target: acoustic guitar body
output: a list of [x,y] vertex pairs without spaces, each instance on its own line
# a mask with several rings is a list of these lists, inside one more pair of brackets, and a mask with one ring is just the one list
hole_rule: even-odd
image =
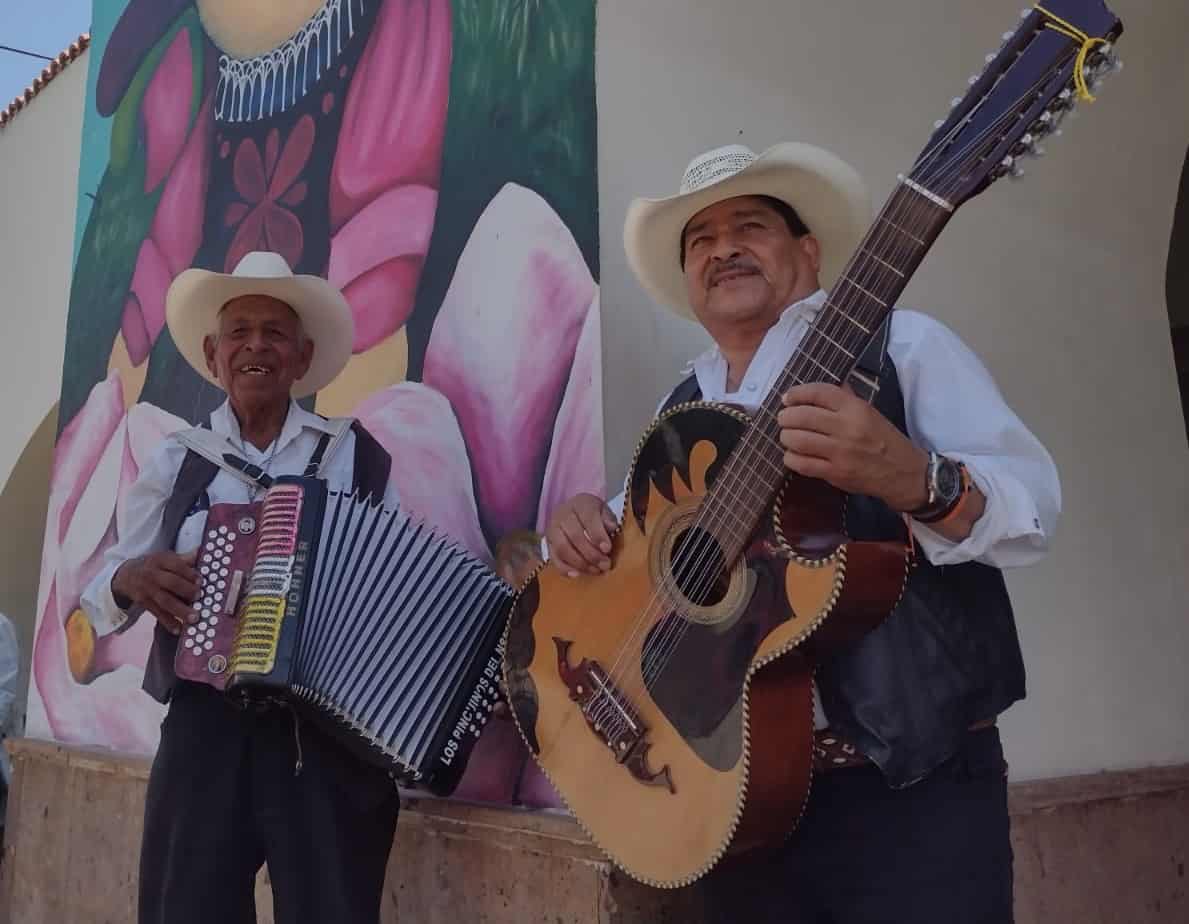
[[908,563],[906,542],[851,542],[843,532],[844,496],[821,481],[787,477],[769,516],[763,518],[729,569],[714,538],[725,524],[701,503],[750,422],[746,415],[725,406],[695,402],[665,413],[643,437],[633,462],[622,526],[615,536],[611,570],[603,575],[572,578],[547,565],[521,590],[506,635],[505,676],[513,715],[535,758],[593,840],[627,873],[653,886],[676,887],[698,879],[728,851],[780,843],[796,826],[810,786],[813,722],[812,681],[814,659],[868,631],[892,610],[903,588]]

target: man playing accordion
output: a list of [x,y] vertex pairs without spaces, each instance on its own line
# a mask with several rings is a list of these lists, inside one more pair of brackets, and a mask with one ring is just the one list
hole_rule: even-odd
[[98,634],[119,631],[147,612],[157,623],[145,676],[145,691],[169,706],[149,781],[140,867],[138,920],[143,924],[186,924],[213,920],[233,924],[254,921],[255,875],[267,861],[279,924],[303,921],[376,922],[399,807],[398,790],[388,772],[364,762],[293,709],[238,705],[210,684],[177,678],[174,667],[180,641],[193,650],[200,580],[195,560],[211,505],[255,502],[273,477],[317,473],[331,490],[369,494],[391,509],[397,506],[389,455],[357,421],[328,421],[299,407],[295,399],[315,393],[333,381],[350,358],[354,325],[342,294],[318,276],[295,276],[279,254],[248,253],[230,276],[193,269],[178,276],[167,296],[167,326],[182,356],[228,397],[210,416],[208,437],[222,450],[204,455],[175,436],[167,439],[130,489],[118,541],[82,600]]

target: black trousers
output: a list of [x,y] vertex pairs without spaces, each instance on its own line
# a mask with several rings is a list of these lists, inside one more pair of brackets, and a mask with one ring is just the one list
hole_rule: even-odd
[[751,854],[725,861],[700,884],[714,924],[1012,924],[1012,857],[1007,806],[1006,767],[997,728],[969,733],[962,751],[923,780],[903,790],[891,790],[873,766],[828,771],[815,778],[805,816],[785,849],[762,856]]
[[[269,864],[276,924],[376,924],[399,805],[397,789],[387,773],[360,762],[339,743],[287,708],[273,708],[262,712],[241,710],[209,686],[180,682],[165,719],[148,786],[140,867],[139,924],[255,924],[254,882],[262,863]],[[300,746],[302,768],[294,774]]]

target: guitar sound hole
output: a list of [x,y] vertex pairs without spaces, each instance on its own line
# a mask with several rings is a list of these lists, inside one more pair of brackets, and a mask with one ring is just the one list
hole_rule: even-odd
[[725,557],[717,540],[707,531],[697,527],[681,532],[672,548],[671,570],[676,585],[683,595],[697,606],[713,606],[724,598],[729,587],[729,577],[725,567]]

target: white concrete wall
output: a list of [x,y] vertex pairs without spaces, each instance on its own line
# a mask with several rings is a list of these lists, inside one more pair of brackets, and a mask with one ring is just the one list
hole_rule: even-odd
[[[1019,184],[1000,183],[958,212],[903,299],[949,323],[984,357],[1010,401],[1048,445],[1062,470],[1066,508],[1052,552],[1041,566],[1009,576],[1028,666],[1030,697],[1002,720],[1015,778],[1189,761],[1189,621],[1189,459],[1174,375],[1164,294],[1165,260],[1177,185],[1189,135],[1189,73],[1183,65],[1189,5],[1111,0],[1127,29],[1119,45],[1126,69],[1110,81]],[[741,0],[731,4],[662,0],[600,0],[598,60],[606,426],[609,482],[621,476],[656,400],[705,341],[699,330],[650,306],[626,267],[620,238],[624,213],[632,196],[672,194],[689,157],[716,145],[740,140],[758,150],[780,140],[803,140],[829,147],[856,164],[880,203],[923,145],[932,125],[1017,20],[1020,4],[1003,1],[955,4],[949,0]]]
[[89,58],[86,53],[60,74],[0,132],[0,389],[3,393],[4,423],[0,444],[0,487],[4,484],[30,436],[59,397],[72,257],[82,110]]
[[61,380],[72,259],[83,98],[89,58],[84,54],[51,82],[34,101],[0,132],[0,415],[0,607],[17,627],[25,667],[18,690],[23,704],[27,681],[52,448]]
[[[1175,386],[1163,290],[1165,258],[1177,183],[1189,136],[1189,77],[1180,47],[1189,29],[1189,9],[1182,4],[1113,0],[1128,29],[1120,46],[1127,65],[1020,184],[1000,184],[959,212],[904,298],[953,325],[983,356],[1012,403],[1050,447],[1063,473],[1066,514],[1047,562],[1010,578],[1030,674],[1030,698],[1003,719],[1015,778],[1189,761],[1189,673],[1182,669],[1189,646],[1189,459]],[[620,477],[656,400],[705,341],[697,329],[650,306],[625,267],[620,231],[630,197],[675,192],[681,169],[694,153],[736,139],[760,149],[785,138],[811,141],[841,152],[862,171],[881,200],[949,104],[1019,12],[1005,1],[957,5],[947,0],[741,0],[732,4],[697,4],[682,0],[600,0],[598,55],[606,429],[609,480]],[[72,244],[84,62],[79,61],[0,137],[0,352],[0,385],[7,396],[0,470],[3,478],[57,393]],[[4,524],[4,534],[17,528],[41,530],[39,523]]]

